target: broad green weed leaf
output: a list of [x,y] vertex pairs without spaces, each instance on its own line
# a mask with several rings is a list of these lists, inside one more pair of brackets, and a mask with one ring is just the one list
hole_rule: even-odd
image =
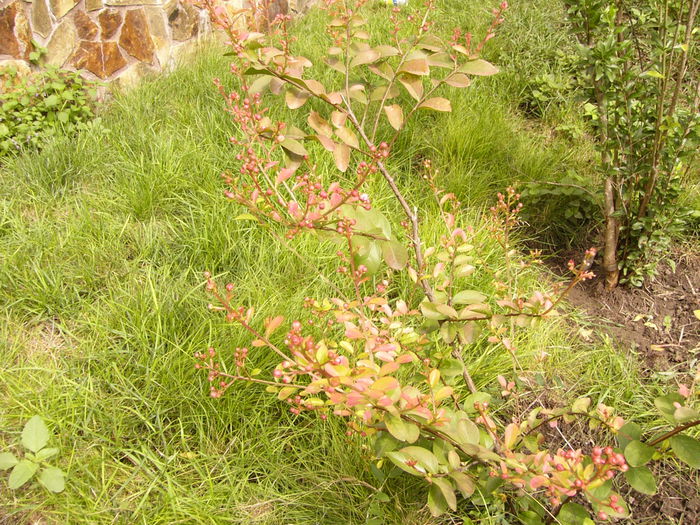
[[0,453],[0,470],[6,470],[14,466],[18,463],[18,459],[12,453],[8,452]]
[[25,425],[22,434],[21,441],[23,446],[35,453],[44,447],[48,442],[50,436],[49,431],[41,417],[37,415],[29,420]]
[[57,468],[51,467],[42,470],[38,478],[39,481],[50,491],[56,493],[62,492],[65,487],[65,478],[63,472]]
[[8,479],[8,485],[10,489],[16,489],[21,487],[33,477],[39,466],[39,465],[28,460],[22,460],[15,465]]

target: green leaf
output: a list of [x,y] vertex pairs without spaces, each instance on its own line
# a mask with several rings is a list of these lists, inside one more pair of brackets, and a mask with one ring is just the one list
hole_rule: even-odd
[[382,254],[379,243],[365,237],[361,237],[353,239],[353,245],[358,245],[361,247],[355,255],[355,262],[357,266],[361,265],[365,265],[369,274],[372,275],[378,271],[380,266]]
[[674,417],[677,422],[682,424],[688,422],[699,419],[700,418],[700,414],[695,410],[689,407],[682,406],[677,408],[674,412]]
[[25,425],[22,433],[21,440],[22,445],[31,451],[36,453],[47,444],[50,436],[49,431],[41,417],[37,415],[29,420]]
[[628,422],[620,428],[618,432],[617,439],[619,447],[624,450],[627,445],[632,441],[637,440],[641,440],[642,432],[641,428],[636,423],[632,422]]
[[414,443],[418,438],[420,434],[419,428],[415,425],[406,421],[397,416],[391,415],[387,415],[384,421],[389,432],[398,440],[410,443]]
[[54,456],[58,453],[59,449],[57,448],[44,448],[36,453],[36,461],[44,461]]
[[293,386],[285,386],[279,391],[278,396],[277,396],[279,400],[285,400],[298,391],[298,388]]
[[453,487],[450,481],[445,478],[436,478],[438,477],[432,479],[432,483],[437,486],[440,490],[448,506],[451,510],[455,511],[457,507],[457,502],[455,492]]
[[482,59],[478,59],[471,61],[467,62],[459,68],[459,72],[477,76],[488,76],[493,75],[499,72],[499,69],[490,63]]
[[432,516],[437,517],[443,514],[447,511],[448,504],[444,496],[442,491],[436,484],[432,484],[429,491],[428,495],[428,499],[427,503]]
[[257,218],[253,215],[249,213],[244,213],[235,217],[234,220],[238,221],[249,220],[257,221]]
[[537,512],[530,510],[520,512],[517,516],[520,521],[523,525],[543,525],[544,523],[541,516],[536,513]]
[[626,479],[630,485],[636,490],[644,494],[653,495],[657,493],[657,487],[655,478],[652,472],[646,467],[637,467],[635,468],[631,468],[624,473]]
[[466,305],[483,303],[486,299],[486,296],[480,292],[473,290],[463,290],[454,295],[452,302],[454,304]]
[[451,478],[455,481],[457,487],[464,498],[468,498],[472,496],[476,488],[474,481],[466,474],[462,472],[458,471],[454,471],[449,474]]
[[345,127],[341,127],[335,131],[336,135],[347,145],[352,148],[359,148],[359,142],[356,136],[349,128]]
[[6,470],[17,465],[18,461],[15,455],[9,452],[0,453],[0,470]]
[[408,261],[408,252],[405,246],[401,243],[392,239],[391,241],[381,242],[383,256],[388,266],[395,270],[400,270],[404,268]]
[[259,93],[262,94],[270,86],[271,82],[274,77],[267,75],[262,75],[254,80],[249,86],[248,93],[253,94]]
[[332,135],[333,129],[331,125],[316,111],[311,111],[307,119],[309,126],[322,136],[329,137]]
[[590,489],[585,491],[586,495],[590,501],[597,501],[606,499],[610,495],[612,488],[612,482],[609,480],[594,489]]
[[442,361],[439,368],[441,374],[445,377],[452,377],[457,376],[462,374],[464,369],[464,365],[462,361],[457,359],[451,358],[447,358]]
[[631,467],[639,467],[644,465],[650,461],[656,449],[637,440],[633,440],[624,448],[624,456]]
[[286,139],[280,143],[283,148],[297,155],[302,156],[307,156],[308,152],[300,142],[296,140],[288,138],[284,138]]
[[413,98],[419,101],[421,100],[424,91],[423,86],[423,82],[420,76],[405,73],[397,77],[399,81]]
[[575,413],[586,413],[591,405],[591,399],[588,397],[582,397],[573,402],[571,407],[571,411]]
[[423,301],[420,305],[421,311],[424,316],[428,319],[435,320],[445,320],[448,316],[437,310],[436,304],[428,301]]
[[700,441],[689,436],[680,434],[670,438],[671,448],[678,458],[693,468],[700,468]]
[[661,79],[665,78],[663,74],[655,70],[649,70],[643,73],[642,74],[642,75],[660,79]]
[[38,464],[25,459],[15,465],[8,479],[8,485],[10,489],[15,489],[19,488],[32,478],[39,466]]
[[491,395],[485,392],[477,392],[466,397],[464,401],[463,406],[464,411],[468,414],[473,414],[478,413],[474,406],[477,402],[484,403],[490,403],[492,398]]
[[428,449],[418,446],[410,446],[402,449],[399,451],[410,459],[417,461],[420,466],[422,466],[425,471],[429,473],[434,474],[438,472],[439,464],[437,457]]
[[53,107],[58,105],[60,101],[60,97],[59,96],[54,94],[47,97],[44,101],[44,102],[47,107]]
[[418,465],[409,466],[409,464],[412,460],[400,451],[391,451],[386,454],[390,461],[402,470],[412,475],[420,477],[424,477],[425,475],[424,469],[420,467],[416,468]]
[[456,73],[451,75],[445,79],[445,83],[453,87],[462,88],[468,87],[472,83],[468,76],[462,73]]
[[374,449],[376,457],[382,457],[388,452],[395,450],[399,442],[392,435],[387,432],[380,432],[374,443]]
[[42,470],[38,478],[39,482],[43,484],[49,491],[56,493],[62,492],[65,487],[65,477],[62,471],[57,468],[51,467]]
[[676,409],[674,405],[675,402],[682,404],[685,400],[683,397],[676,393],[672,393],[667,395],[655,398],[654,403],[657,409],[661,412],[662,416],[674,425],[676,422],[674,414]]
[[557,517],[558,521],[563,524],[572,525],[594,525],[594,523],[591,519],[589,513],[584,506],[576,503],[568,502],[562,506]]

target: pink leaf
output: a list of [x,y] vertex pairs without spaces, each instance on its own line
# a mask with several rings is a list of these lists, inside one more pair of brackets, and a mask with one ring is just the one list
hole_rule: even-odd
[[279,184],[287,180],[294,174],[295,170],[291,168],[282,168],[279,173],[276,179],[276,183]]

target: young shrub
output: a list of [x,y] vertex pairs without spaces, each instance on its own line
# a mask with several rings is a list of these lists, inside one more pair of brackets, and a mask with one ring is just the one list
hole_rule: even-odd
[[[485,37],[478,41],[458,30],[447,41],[431,31],[435,4],[430,0],[421,9],[393,9],[391,43],[375,43],[367,28],[364,2],[330,1],[328,31],[332,42],[325,63],[339,75],[333,84],[312,77],[310,59],[294,54],[287,17],[277,17],[270,36],[243,30],[226,10],[206,2],[213,19],[227,32],[234,61],[230,70],[240,79],[240,90],[229,93],[217,82],[239,133],[230,139],[236,148],[235,167],[224,175],[226,197],[241,207],[237,219],[257,221],[285,246],[291,238],[308,233],[337,242],[337,270],[346,285],[319,274],[335,290],[332,297],[309,297],[304,300],[305,316],[287,321],[282,314],[263,319],[236,296],[234,283],[221,284],[206,273],[206,289],[214,299],[208,307],[250,335],[250,344],[236,349],[231,363],[221,361],[214,347],[196,354],[197,368],[207,372],[212,397],[218,398],[239,381],[257,384],[289,406],[291,413],[344,418],[349,436],[369,441],[374,451],[373,471],[381,483],[394,467],[425,481],[428,508],[435,517],[458,508],[458,496],[496,506],[504,500],[522,522],[550,523],[559,515],[569,523],[585,523],[591,512],[601,520],[630,514],[625,503],[611,484],[617,473],[630,471],[628,460],[642,466],[648,451],[624,447],[561,448],[550,445],[541,429],[558,427],[559,421],[583,418],[623,439],[631,436],[642,444],[641,433],[620,433],[626,424],[611,408],[582,397],[568,408],[550,409],[543,406],[507,413],[498,405],[528,384],[518,378],[498,377],[499,397],[477,388],[462,357],[476,341],[486,340],[508,352],[518,370],[515,330],[525,330],[556,314],[558,304],[573,286],[589,277],[595,250],[589,250],[580,264],[570,263],[572,281],[561,290],[523,294],[519,291],[521,271],[535,260],[519,257],[513,246],[513,233],[520,223],[519,194],[509,188],[491,209],[490,234],[500,243],[504,270],[490,276],[497,293],[486,294],[470,285],[473,274],[490,272],[478,262],[480,255],[472,228],[459,224],[464,216],[456,196],[442,192],[430,160],[422,165],[426,189],[433,195],[440,212],[442,234],[434,247],[423,245],[419,213],[402,192],[392,172],[392,145],[417,111],[450,111],[451,105],[442,86],[468,87],[475,77],[497,73],[497,69],[478,55],[502,20],[505,3],[494,11],[494,20]],[[380,176],[389,187],[404,216],[388,217],[378,209],[366,189],[368,179]],[[305,112],[307,125],[302,129],[270,118],[262,100],[281,97],[289,109]],[[317,141],[338,169],[330,181],[320,175],[307,146]],[[273,352],[280,360],[267,374],[247,363],[253,351]],[[675,454],[690,461],[697,441],[685,434]],[[655,447],[691,428],[698,423],[685,423],[645,446]],[[389,280],[394,275],[404,275],[416,286],[406,295]],[[683,418],[695,413],[682,410]]]

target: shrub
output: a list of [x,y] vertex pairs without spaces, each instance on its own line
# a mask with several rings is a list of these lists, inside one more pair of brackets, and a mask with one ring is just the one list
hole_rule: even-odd
[[85,127],[94,117],[95,89],[76,73],[55,69],[32,73],[26,76],[19,75],[16,70],[8,69],[0,72],[0,78],[4,88],[0,93],[0,157],[29,148],[38,148],[49,137],[71,134]]
[[697,18],[700,0],[683,1],[621,2],[614,0],[571,0],[569,13],[580,44],[583,70],[590,80],[586,83],[587,109],[596,132],[603,183],[600,192],[604,198],[605,229],[603,263],[608,288],[613,288],[620,282],[640,286],[646,277],[654,275],[658,260],[667,256],[673,233],[679,230],[683,222],[677,206],[682,173],[687,173],[697,151],[700,116],[700,83],[697,77],[698,43]]
[[[329,2],[331,44],[325,63],[340,76],[324,83],[310,76],[311,61],[294,54],[286,17],[277,17],[272,36],[242,31],[226,11],[206,1],[213,20],[227,32],[234,61],[230,70],[240,79],[241,89],[229,93],[217,82],[239,133],[230,139],[237,149],[235,168],[223,175],[226,197],[240,206],[236,219],[255,221],[285,246],[298,235],[311,234],[335,242],[339,282],[319,273],[335,292],[333,297],[307,297],[304,302],[307,315],[287,322],[282,314],[260,320],[255,307],[240,302],[233,283],[221,284],[205,273],[212,309],[250,335],[250,344],[221,359],[213,347],[196,354],[196,367],[207,373],[212,397],[218,398],[239,381],[256,384],[288,405],[291,413],[344,418],[348,435],[373,446],[372,471],[382,486],[396,468],[426,482],[428,507],[434,516],[458,509],[457,493],[475,503],[504,506],[524,523],[587,523],[591,511],[601,520],[630,514],[611,481],[623,472],[631,485],[647,494],[656,490],[654,477],[645,465],[671,448],[679,459],[697,467],[698,440],[682,433],[699,424],[694,386],[656,400],[658,408],[675,428],[645,443],[642,429],[616,415],[615,409],[582,397],[569,407],[553,409],[541,405],[504,410],[504,400],[532,388],[529,379],[520,374],[516,335],[556,314],[558,304],[573,286],[589,277],[595,250],[588,251],[580,265],[571,262],[572,281],[561,290],[521,292],[521,271],[537,260],[518,256],[512,241],[522,208],[516,191],[508,189],[491,209],[490,233],[501,246],[502,267],[494,272],[483,266],[472,227],[460,224],[464,216],[456,197],[439,189],[439,178],[428,159],[421,167],[426,191],[434,196],[443,232],[433,247],[422,241],[419,211],[404,195],[392,172],[392,145],[418,110],[450,112],[445,86],[467,88],[475,77],[495,74],[497,69],[478,55],[504,18],[505,2],[494,11],[493,23],[482,40],[456,30],[448,40],[431,33],[434,2],[428,1],[423,8],[393,9],[391,43],[373,42],[363,10],[366,2]],[[476,388],[464,356],[477,341],[485,341],[510,354],[514,367],[498,376],[496,395]],[[544,430],[579,418],[618,437],[617,446],[591,446],[586,449],[562,448],[548,441]],[[263,102],[267,92],[282,97],[291,110],[306,108],[306,130],[270,118]],[[381,177],[390,188],[402,217],[387,217],[365,190],[369,178]],[[319,142],[338,168],[329,181],[320,173],[307,145]],[[249,354],[255,350],[276,353],[280,363],[267,373],[249,366]],[[489,275],[494,293],[486,294],[470,285],[475,274]],[[404,276],[415,285],[406,293],[391,281]],[[377,502],[389,500],[379,487]]]

